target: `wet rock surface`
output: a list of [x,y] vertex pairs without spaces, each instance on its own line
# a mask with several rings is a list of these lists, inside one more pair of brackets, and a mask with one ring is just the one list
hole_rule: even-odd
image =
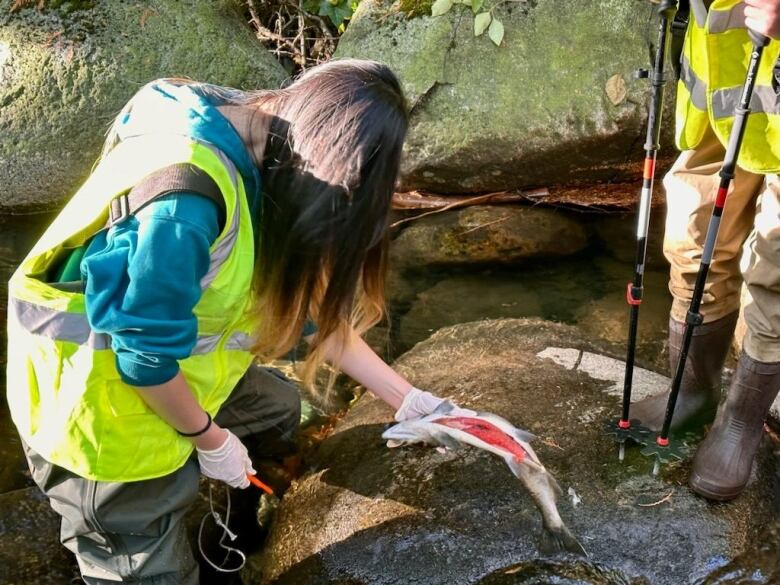
[[[669,313],[671,306],[671,297],[668,291],[668,272],[647,272],[644,279],[645,293],[640,309],[637,342],[644,357],[648,358],[649,364],[668,374],[667,340]],[[624,275],[626,283],[615,282],[614,292],[598,299],[587,301],[577,311],[576,322],[589,339],[603,340],[617,347],[625,347],[628,331],[630,312],[625,295],[625,286],[634,276],[627,271]]]
[[623,465],[617,461],[615,445],[601,436],[602,421],[617,414],[618,400],[604,392],[610,384],[536,356],[548,347],[571,347],[598,352],[576,328],[539,321],[508,319],[465,324],[441,330],[400,358],[396,366],[416,385],[453,398],[462,404],[494,412],[539,435],[534,448],[564,489],[582,499],[576,506],[571,495],[558,502],[562,517],[590,553],[589,559],[541,558],[536,546],[540,528],[539,514],[522,487],[499,458],[471,448],[442,453],[426,446],[387,450],[379,436],[393,413],[382,403],[366,395],[321,446],[312,472],[300,479],[286,495],[263,555],[253,557],[244,577],[251,583],[471,584],[482,583],[611,583],[677,585],[693,583],[735,558],[756,536],[757,531],[778,518],[775,479],[778,459],[766,440],[751,483],[743,497],[728,505],[715,505],[693,495],[686,486],[688,461],[665,467],[659,479],[650,476],[651,462],[632,447]]
[[[613,214],[608,216],[603,216],[593,223],[593,231],[596,239],[600,241],[606,254],[619,262],[628,263],[633,266],[636,260],[636,215],[628,214]],[[663,191],[659,185],[656,189],[656,204],[651,212],[651,218],[647,240],[646,265],[646,270],[664,271],[668,272],[669,264],[663,254],[663,244],[665,209],[658,201],[662,197]]]
[[566,213],[553,210],[516,206],[475,206],[460,210],[438,214],[416,220],[393,240],[391,251],[392,264],[399,267],[421,267],[429,265],[443,266],[484,264],[489,263],[510,264],[537,258],[568,256],[581,250],[587,245],[587,234],[582,225]]
[[3,169],[3,189],[0,193],[0,209],[52,209],[64,202],[87,176],[101,149],[107,126],[128,99],[145,83],[159,77],[183,77],[249,89],[277,88],[287,76],[283,68],[253,36],[236,1],[224,0],[206,2],[162,0],[146,2],[47,2],[42,11],[32,6],[11,12],[12,0],[0,0],[0,165]]
[[[635,69],[649,66],[648,36],[652,6],[641,0],[550,0],[504,3],[492,11],[504,24],[505,34],[501,47],[496,47],[486,36],[474,37],[474,17],[471,8],[457,4],[444,16],[431,17],[428,3],[411,18],[395,0],[364,0],[339,44],[336,57],[370,58],[385,62],[398,74],[412,107],[411,127],[406,146],[402,180],[404,188],[426,190],[439,193],[474,193],[515,188],[639,176],[636,169],[629,171],[626,160],[641,160],[648,85],[632,76]],[[674,104],[667,88],[667,105]]]
[[488,274],[464,275],[447,278],[418,294],[409,311],[401,318],[398,342],[401,348],[410,348],[416,343],[425,339],[442,327],[480,319],[529,317],[541,314],[542,306],[539,293],[532,284],[512,274]]
[[[578,325],[588,338],[602,342],[618,355],[624,355],[629,313],[625,297],[626,284],[633,276],[634,264],[619,262],[605,255],[603,250],[589,248],[584,252],[569,258],[538,261],[515,267],[493,267],[465,272],[461,269],[393,272],[394,281],[405,283],[387,288],[394,324],[391,337],[395,350],[406,351],[444,326],[490,318],[523,317],[531,316]],[[666,346],[668,316],[671,299],[667,286],[668,272],[646,272],[644,301],[641,308],[638,341],[638,358],[641,365],[668,373]],[[396,294],[403,288],[403,295]]]
[[79,574],[73,556],[60,544],[58,539],[60,519],[50,507],[47,499],[36,486],[0,494],[0,585],[27,585],[37,583],[65,584]]

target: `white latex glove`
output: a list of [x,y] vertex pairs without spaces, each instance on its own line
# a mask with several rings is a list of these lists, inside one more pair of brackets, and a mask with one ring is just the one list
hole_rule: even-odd
[[222,481],[232,487],[245,488],[250,485],[246,474],[256,475],[246,448],[234,434],[226,429],[227,437],[221,446],[212,450],[197,450],[198,460],[202,474],[210,478]]
[[[415,418],[430,415],[441,404],[447,400],[438,397],[428,392],[413,387],[405,396],[403,402],[396,412],[394,417],[397,422],[400,422]],[[450,414],[452,416],[473,416],[477,413],[472,410],[456,407]]]

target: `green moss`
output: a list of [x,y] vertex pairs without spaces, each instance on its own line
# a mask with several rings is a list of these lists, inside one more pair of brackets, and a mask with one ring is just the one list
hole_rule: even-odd
[[400,0],[399,11],[405,14],[410,18],[413,18],[431,14],[431,9],[433,4],[433,0]]

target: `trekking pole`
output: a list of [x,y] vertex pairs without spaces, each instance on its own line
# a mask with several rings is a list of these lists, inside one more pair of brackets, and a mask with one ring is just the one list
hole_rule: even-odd
[[682,445],[677,444],[669,439],[671,424],[690,345],[695,327],[702,323],[702,316],[699,311],[708,273],[713,256],[721,219],[724,209],[730,185],[735,175],[736,166],[750,110],[750,105],[763,50],[769,38],[748,30],[753,45],[745,81],[739,103],[735,110],[735,118],[720,173],[721,178],[707,232],[701,261],[689,309],[686,316],[684,333],[678,362],[672,384],[663,426],[654,443],[649,444],[641,453],[656,457],[652,475],[657,475],[660,469],[660,463],[674,459],[683,459]]
[[667,81],[665,70],[666,58],[671,40],[671,30],[678,8],[678,0],[662,0],[657,9],[660,16],[660,21],[652,77],[646,69],[641,69],[636,72],[636,78],[650,78],[653,90],[651,96],[647,125],[643,179],[640,201],[638,205],[635,271],[633,281],[627,284],[626,299],[630,307],[629,329],[621,417],[617,420],[606,421],[605,433],[619,443],[619,459],[623,461],[625,453],[625,442],[629,439],[639,443],[646,443],[651,431],[629,417],[640,305],[643,297],[643,285],[646,257],[648,232],[657,155],[659,149],[665,85]]

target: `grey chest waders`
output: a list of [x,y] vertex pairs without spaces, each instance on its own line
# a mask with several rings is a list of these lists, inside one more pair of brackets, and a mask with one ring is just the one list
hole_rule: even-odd
[[603,432],[619,444],[619,457],[622,462],[624,457],[626,440],[631,440],[638,443],[646,444],[650,435],[650,430],[629,417],[640,305],[643,297],[643,284],[646,260],[647,240],[657,155],[659,148],[665,86],[668,79],[665,70],[667,56],[672,38],[671,32],[673,26],[680,25],[674,21],[678,8],[678,0],[662,0],[657,9],[660,19],[652,76],[645,70],[638,70],[637,78],[650,78],[652,90],[647,126],[646,140],[644,145],[645,155],[641,196],[638,206],[635,272],[633,280],[627,285],[626,298],[630,308],[629,327],[621,418],[607,421]]
[[661,463],[683,457],[683,445],[670,439],[670,428],[688,354],[695,327],[702,323],[702,316],[699,310],[708,273],[713,256],[721,220],[730,186],[734,177],[739,154],[750,110],[750,105],[763,51],[768,42],[768,38],[748,30],[753,45],[745,81],[741,95],[740,102],[736,108],[734,121],[720,174],[721,178],[707,232],[701,261],[689,309],[686,316],[684,333],[678,362],[672,384],[663,426],[654,443],[649,443],[641,453],[655,458],[653,474],[657,475]]

